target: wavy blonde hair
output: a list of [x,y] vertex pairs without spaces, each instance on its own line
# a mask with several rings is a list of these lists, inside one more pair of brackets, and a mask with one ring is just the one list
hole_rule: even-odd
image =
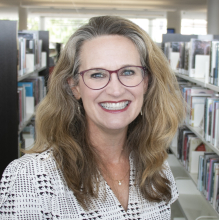
[[[97,197],[98,193],[98,182],[97,180],[99,176],[97,155],[89,139],[86,123],[85,113],[83,107],[83,103],[74,97],[68,83],[68,79],[73,78],[76,86],[79,80],[78,73],[80,62],[80,51],[83,44],[87,41],[99,36],[106,35],[118,35],[123,36],[131,40],[136,46],[140,54],[142,66],[146,66],[149,79],[148,89],[144,97],[143,105],[142,109],[143,115],[139,115],[128,127],[127,139],[125,144],[128,150],[132,153],[137,174],[136,182],[139,186],[143,196],[150,201],[157,202],[164,200],[167,202],[171,199],[171,194],[170,183],[163,171],[163,164],[167,157],[166,151],[184,115],[183,100],[180,94],[176,79],[163,53],[151,39],[145,31],[130,21],[120,17],[110,16],[104,16],[91,18],[88,23],[81,27],[72,35],[67,43],[51,76],[48,85],[48,93],[38,108],[36,114],[36,141],[35,145],[30,152],[42,152],[48,149],[52,148],[54,157],[59,168],[62,172],[69,188],[73,191],[79,203],[86,207],[90,197]],[[79,106],[82,110],[80,115],[78,111]]]

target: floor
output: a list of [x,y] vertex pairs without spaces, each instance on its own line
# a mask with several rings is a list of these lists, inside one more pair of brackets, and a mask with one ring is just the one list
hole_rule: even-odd
[[186,219],[183,214],[182,212],[179,204],[177,200],[176,202],[174,202],[171,206],[171,220],[186,220]]

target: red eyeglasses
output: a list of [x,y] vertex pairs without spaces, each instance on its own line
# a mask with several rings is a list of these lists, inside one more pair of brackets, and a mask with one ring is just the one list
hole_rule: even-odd
[[121,84],[127,87],[134,87],[140,84],[144,78],[145,73],[146,71],[146,67],[138,66],[126,66],[119,69],[115,70],[112,71],[100,68],[94,68],[86,70],[83,71],[79,73],[82,77],[84,82],[87,87],[93,90],[99,90],[105,87],[109,84],[111,77],[111,73],[116,73],[118,79]]

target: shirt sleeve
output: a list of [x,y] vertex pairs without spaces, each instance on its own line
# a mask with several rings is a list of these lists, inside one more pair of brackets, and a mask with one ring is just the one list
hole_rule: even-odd
[[19,162],[19,160],[14,160],[16,161],[11,162],[5,170],[3,174],[2,178],[0,182],[0,220],[12,220],[16,219],[25,220],[43,220],[44,218],[41,212],[42,208],[41,202],[37,192],[33,184],[31,176],[27,164]]
[[171,204],[177,200],[179,196],[178,190],[176,184],[175,180],[169,165],[167,161],[165,161],[164,164],[164,174],[165,174],[167,178],[170,182],[171,193],[172,197],[169,203],[170,204]]

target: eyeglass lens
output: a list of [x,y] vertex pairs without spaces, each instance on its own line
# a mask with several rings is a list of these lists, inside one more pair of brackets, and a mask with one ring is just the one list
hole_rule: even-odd
[[[110,74],[107,70],[101,69],[93,69],[85,72],[83,76],[84,80],[84,82],[89,88],[94,89],[98,89],[102,88],[106,86],[110,79]],[[131,87],[137,86],[142,80],[143,78],[143,69],[139,67],[129,66],[131,67],[125,67],[118,70],[117,73],[118,78],[121,83],[126,86]]]

